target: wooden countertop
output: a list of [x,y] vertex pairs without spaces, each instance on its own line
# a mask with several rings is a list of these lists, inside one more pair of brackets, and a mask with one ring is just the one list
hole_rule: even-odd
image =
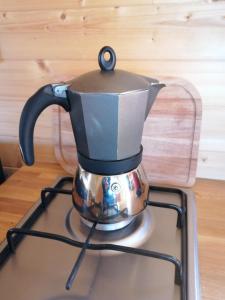
[[[218,181],[198,179],[193,189],[196,195],[198,214],[198,230],[200,267],[202,291],[202,300],[220,300],[225,299],[225,181]],[[67,175],[58,164],[49,164],[48,163],[35,165],[34,167],[23,167],[9,178],[5,183],[0,186],[0,241],[4,240],[6,232],[9,228],[15,226],[22,217],[36,201],[39,197],[41,188],[52,185],[58,176]]]

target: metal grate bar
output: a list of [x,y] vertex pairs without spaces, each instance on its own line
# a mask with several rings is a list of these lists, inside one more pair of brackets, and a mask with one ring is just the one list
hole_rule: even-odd
[[7,231],[7,240],[11,251],[15,253],[15,249],[13,241],[13,234],[25,235],[43,238],[47,239],[56,240],[82,249],[85,245],[85,249],[96,250],[110,250],[127,253],[150,257],[167,261],[172,263],[175,267],[175,283],[179,285],[182,283],[182,270],[181,263],[176,257],[162,253],[157,252],[143,249],[129,247],[112,244],[90,244],[81,242],[65,237],[64,236],[46,232],[17,228],[13,228]]
[[69,290],[71,288],[74,281],[79,270],[81,264],[84,258],[86,251],[87,247],[88,249],[88,244],[91,238],[94,233],[97,222],[95,222],[91,228],[90,230],[87,238],[83,245],[83,246],[75,263],[70,274],[68,279],[66,283],[66,289],[68,289]]

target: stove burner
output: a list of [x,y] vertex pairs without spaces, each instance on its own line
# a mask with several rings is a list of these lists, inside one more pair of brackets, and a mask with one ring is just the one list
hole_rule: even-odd
[[[111,243],[122,246],[135,247],[139,247],[145,243],[149,238],[153,230],[153,217],[150,209],[146,209],[140,214],[131,220],[131,222],[126,226],[120,229],[116,230],[106,231],[100,230],[96,230],[91,238],[91,242],[100,244],[107,243]],[[89,225],[93,226],[93,223],[79,218],[79,214],[75,208],[71,208],[66,217],[66,227],[71,236],[77,240],[82,241],[86,240],[88,234],[90,230]],[[118,251],[108,250],[102,250],[101,253],[103,255],[120,255],[123,253]],[[97,224],[95,229],[97,229],[97,226],[103,224]],[[93,251],[93,255],[95,254]],[[88,224],[85,223],[88,222]]]
[[[96,230],[105,231],[112,231],[121,229],[129,225],[134,219],[134,217],[126,220],[121,221],[116,223],[111,223],[107,224],[99,223],[96,225]],[[93,222],[90,221],[82,217],[80,217],[82,222],[87,226],[90,228],[93,226]]]

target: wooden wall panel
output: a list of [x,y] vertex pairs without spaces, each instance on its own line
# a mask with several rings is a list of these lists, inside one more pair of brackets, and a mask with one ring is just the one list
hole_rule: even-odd
[[[117,30],[91,29],[87,29],[76,32],[69,31],[65,34],[64,32],[43,32],[1,33],[1,59],[12,60],[51,59],[70,60],[75,58],[85,60],[96,59],[96,54],[103,45],[108,44],[115,48],[117,55],[120,59],[137,60],[160,60],[168,59],[191,60],[194,56],[197,61],[202,59],[221,60],[225,59],[225,51],[224,28],[217,28],[213,30],[210,28],[204,28],[180,27],[171,29],[170,27],[157,27],[150,29],[133,29],[121,30],[119,27]],[[209,42],[208,34],[211,37]],[[190,47],[189,51],[186,50]]]
[[[25,101],[37,88],[46,83],[67,80],[84,72],[98,68],[97,61],[97,55],[100,48],[104,45],[108,44],[115,48],[118,58],[117,67],[131,71],[151,76],[171,76],[182,77],[192,82],[199,91],[203,101],[203,116],[198,171],[198,175],[202,177],[225,179],[225,45],[225,1],[187,0],[69,0],[62,1],[26,0],[1,0],[0,5],[0,153],[5,165],[12,167],[21,165],[17,146],[18,140],[18,124],[21,111]],[[52,111],[49,107],[39,118],[35,132],[36,152],[38,161],[55,161],[52,145]]]
[[[59,8],[64,9],[75,9],[73,8],[80,9],[86,7],[94,8],[95,7],[99,7],[99,8],[111,6],[135,6],[139,5],[158,4],[169,4],[173,3],[188,4],[196,3],[200,4],[204,4],[207,2],[203,0],[109,0],[62,0],[47,1],[41,0],[20,0],[19,2],[15,0],[1,0],[0,5],[0,9],[3,10],[24,11],[33,10],[50,10]],[[212,0],[217,1],[219,0]]]

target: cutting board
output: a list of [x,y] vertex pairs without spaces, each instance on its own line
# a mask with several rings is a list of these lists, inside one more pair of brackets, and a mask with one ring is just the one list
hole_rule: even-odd
[[[150,184],[166,184],[187,187],[192,186],[195,181],[199,143],[201,116],[201,100],[199,95],[194,86],[185,80],[178,78],[171,78],[160,77],[160,81],[166,83],[167,86],[161,90],[145,122],[142,143],[144,148],[142,163],[148,177]],[[69,114],[59,107],[54,107],[53,112],[55,153],[57,159],[63,168],[68,172],[73,175],[77,164],[76,149]]]

